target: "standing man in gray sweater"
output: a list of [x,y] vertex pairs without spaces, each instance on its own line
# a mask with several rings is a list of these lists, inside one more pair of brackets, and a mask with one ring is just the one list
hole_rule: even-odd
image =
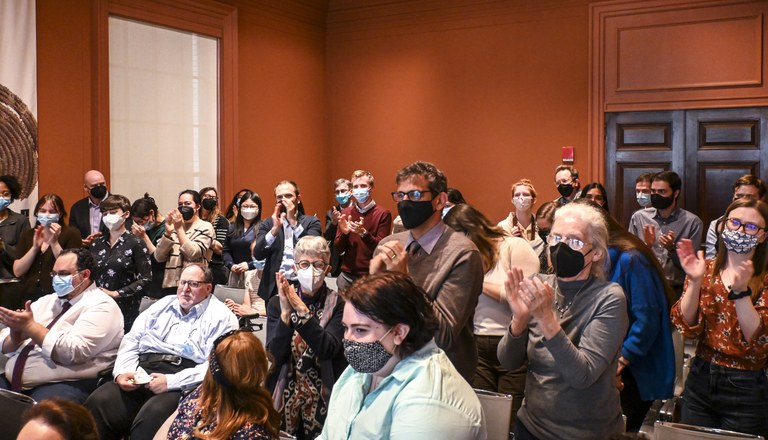
[[425,290],[432,303],[439,325],[435,338],[438,346],[444,350],[460,374],[470,382],[477,365],[477,351],[473,336],[473,316],[483,284],[483,267],[479,252],[474,244],[462,234],[456,232],[442,222],[441,212],[447,201],[447,180],[444,174],[431,163],[418,161],[400,170],[396,176],[397,190],[391,194],[397,204],[398,212],[407,231],[394,234],[381,240],[370,263],[370,273],[386,270],[409,273],[417,284]]

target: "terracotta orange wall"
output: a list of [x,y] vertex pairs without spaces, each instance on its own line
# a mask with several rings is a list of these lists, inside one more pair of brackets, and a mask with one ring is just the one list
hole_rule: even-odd
[[[501,7],[491,10],[452,0],[447,7],[404,16],[374,9],[351,21],[332,3],[326,19],[297,1],[296,11],[273,12],[245,0],[222,0],[238,8],[238,127],[232,190],[251,186],[270,204],[273,185],[284,177],[298,180],[308,212],[322,214],[332,201],[330,182],[359,168],[370,169],[377,178],[378,199],[394,210],[385,194],[393,190],[395,170],[416,159],[433,161],[447,173],[451,185],[460,188],[468,199],[495,220],[509,211],[509,184],[524,176],[532,179],[540,193],[540,202],[556,197],[551,171],[560,161],[560,146],[575,145],[577,166],[584,169],[591,159],[587,140],[588,35],[589,14],[587,0],[540,1],[530,6],[515,6],[525,2],[487,2]],[[84,0],[38,1],[38,66],[41,192],[56,191],[69,203],[83,196],[81,186],[82,173],[92,167],[94,30],[92,3]],[[429,6],[430,2],[405,2],[394,7]]]
[[[380,201],[395,188],[394,177],[398,168],[415,160],[432,161],[448,175],[449,185],[461,189],[466,199],[495,221],[504,217],[510,209],[510,185],[521,178],[530,178],[539,192],[539,204],[557,197],[552,171],[560,163],[562,145],[576,146],[576,166],[585,170],[591,155],[587,147],[588,61],[589,10],[586,2],[560,1],[561,7],[517,6],[520,2],[508,2],[508,6],[488,11],[488,3],[476,8],[450,0],[445,10],[426,11],[406,10],[415,4],[401,4],[402,10],[381,10],[378,16],[353,16],[342,10],[329,12],[328,39],[329,141],[333,156],[329,166],[332,177],[349,175],[356,168],[369,168],[376,177]],[[592,179],[582,172],[582,183]],[[387,199],[388,208],[395,210],[395,204]]]
[[[306,9],[265,11],[249,0],[227,0],[222,2],[238,7],[238,149],[235,153],[232,188],[224,188],[223,198],[230,199],[236,189],[248,187],[258,191],[267,203],[273,203],[272,188],[280,179],[296,179],[300,186],[309,212],[322,212],[327,204],[327,194],[321,195],[320,183],[328,180],[325,160],[327,156],[324,121],[325,34],[322,15],[318,20],[315,11]],[[92,144],[94,125],[92,107],[95,54],[94,8],[97,0],[39,0],[37,4],[38,92],[40,152],[40,193],[54,191],[64,197],[67,205],[84,196],[82,189],[82,174],[94,166]]]

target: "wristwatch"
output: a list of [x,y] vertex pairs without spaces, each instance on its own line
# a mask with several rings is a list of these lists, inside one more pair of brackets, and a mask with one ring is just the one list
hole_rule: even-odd
[[303,314],[299,314],[299,313],[295,311],[291,313],[290,319],[293,326],[297,326],[306,324],[311,318],[312,314],[309,312]]

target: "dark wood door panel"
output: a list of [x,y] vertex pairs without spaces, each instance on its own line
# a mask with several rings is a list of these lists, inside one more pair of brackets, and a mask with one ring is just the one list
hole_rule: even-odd
[[733,193],[732,188],[734,181],[745,174],[758,174],[758,162],[733,162],[725,164],[721,162],[698,162],[698,181],[694,187],[696,195],[696,200],[701,201],[698,205],[698,214],[706,226],[714,219],[719,218],[731,202]]

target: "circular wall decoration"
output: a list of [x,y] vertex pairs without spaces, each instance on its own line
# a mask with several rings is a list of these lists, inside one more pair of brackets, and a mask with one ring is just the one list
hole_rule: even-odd
[[37,183],[38,169],[38,140],[36,120],[24,102],[7,88],[0,83],[0,175],[14,175],[22,186],[21,200],[27,198]]

